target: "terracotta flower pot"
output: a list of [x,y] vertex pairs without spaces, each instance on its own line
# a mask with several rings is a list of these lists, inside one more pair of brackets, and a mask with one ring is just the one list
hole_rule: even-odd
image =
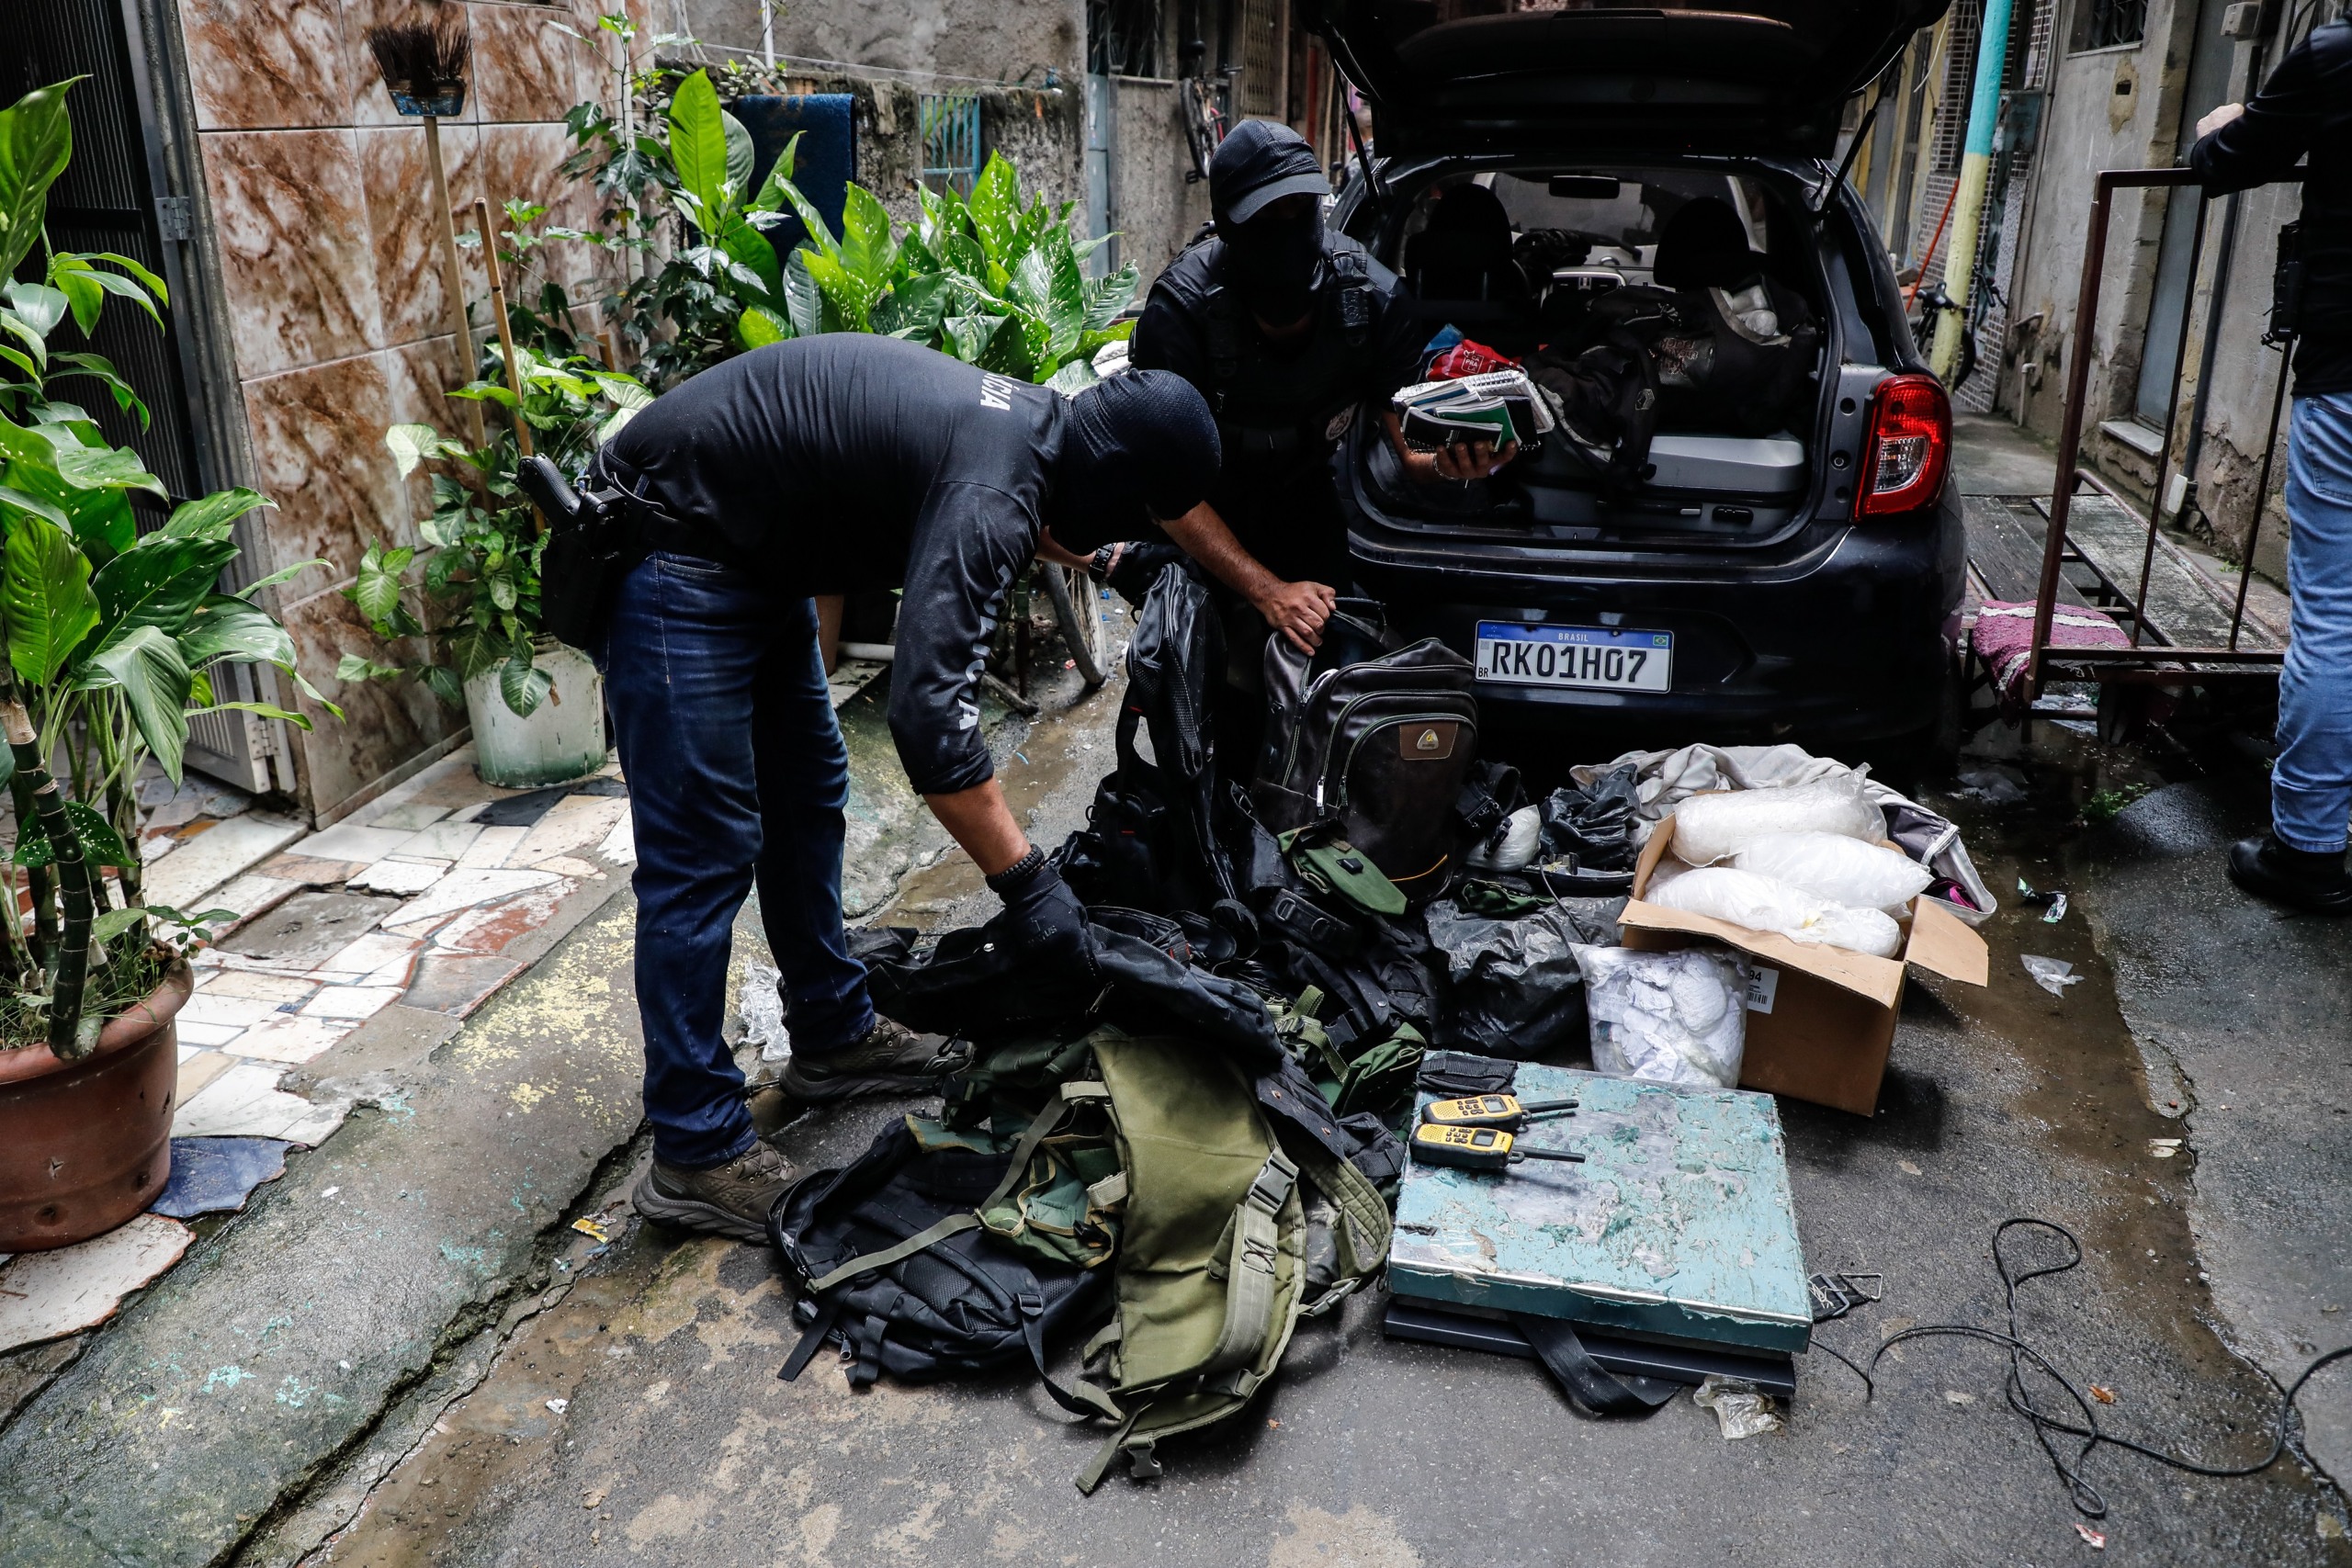
[[60,1062],[45,1046],[0,1051],[0,1252],[35,1251],[70,1245],[111,1230],[146,1209],[167,1182],[176,1088],[176,1030],[173,1019],[193,991],[191,969],[181,961],[170,967],[153,995],[106,1023],[93,1055],[76,1062]]

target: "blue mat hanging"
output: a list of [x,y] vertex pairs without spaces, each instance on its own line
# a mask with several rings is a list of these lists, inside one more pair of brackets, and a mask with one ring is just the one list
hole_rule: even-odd
[[[755,153],[751,188],[756,192],[793,135],[802,137],[795,156],[793,182],[838,235],[845,203],[846,188],[855,174],[854,97],[847,93],[790,96],[748,96],[736,100],[730,110],[752,135]],[[807,228],[796,215],[766,232],[781,259],[809,238]]]

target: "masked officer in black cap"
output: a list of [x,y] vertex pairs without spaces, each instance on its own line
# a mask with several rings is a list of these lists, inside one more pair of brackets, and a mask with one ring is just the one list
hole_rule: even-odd
[[[1134,365],[1176,371],[1203,393],[1216,417],[1225,461],[1204,502],[1164,525],[1164,531],[1219,582],[1227,593],[1229,680],[1254,690],[1269,628],[1311,651],[1349,574],[1346,538],[1330,459],[1340,439],[1365,409],[1383,420],[1409,476],[1426,481],[1484,479],[1514,454],[1480,444],[1429,453],[1406,448],[1388,398],[1416,378],[1428,333],[1396,276],[1351,239],[1326,229],[1320,205],[1330,187],[1307,141],[1284,125],[1245,119],[1220,143],[1209,167],[1215,236],[1191,246],[1156,280],[1132,339]],[[1216,715],[1220,752],[1236,776],[1248,777],[1262,718],[1256,698],[1227,699]]]
[[597,649],[630,794],[638,864],[636,973],[655,1158],[633,1201],[648,1218],[757,1241],[789,1168],[754,1133],[722,1028],[732,922],[754,880],[793,1040],[783,1089],[804,1101],[917,1088],[944,1066],[931,1047],[871,1009],[865,969],[845,947],[840,904],[848,764],[821,662],[812,595],[902,587],[888,720],[908,777],[1006,905],[998,931],[1046,964],[1089,964],[1093,952],[1082,908],[1004,805],[980,723],[978,686],[1006,592],[1045,535],[1084,551],[1192,509],[1218,468],[1217,434],[1200,395],[1167,372],[1119,374],[1069,400],[888,336],[835,334],[784,343],[728,360],[658,399],[603,447],[589,476],[592,492],[631,495],[638,555],[617,584]]

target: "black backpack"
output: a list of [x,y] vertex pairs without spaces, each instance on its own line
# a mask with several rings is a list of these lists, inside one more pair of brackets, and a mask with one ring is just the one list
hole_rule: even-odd
[[849,1352],[852,1386],[869,1386],[884,1371],[911,1382],[1012,1367],[1030,1366],[1056,1399],[1078,1414],[1102,1415],[1102,1404],[1057,1382],[1046,1372],[1047,1345],[1069,1328],[1101,1318],[1112,1282],[1111,1269],[1060,1264],[1008,1245],[979,1225],[974,1215],[1001,1201],[1015,1172],[1027,1170],[1035,1142],[1026,1138],[1008,1155],[950,1147],[923,1149],[904,1118],[886,1129],[864,1156],[845,1168],[805,1177],[780,1198],[768,1218],[769,1238],[806,1291],[793,1311],[806,1331],[778,1375],[792,1382],[829,1338]]
[[1369,637],[1333,637],[1332,627],[1377,634],[1368,624],[1349,627],[1351,617],[1335,615],[1327,627],[1324,650],[1310,659],[1278,634],[1269,637],[1265,653],[1267,740],[1250,795],[1261,823],[1277,836],[1301,829],[1333,834],[1362,853],[1415,903],[1439,897],[1452,878],[1462,830],[1455,808],[1475,763],[1479,720],[1471,662],[1433,637],[1383,655],[1340,663],[1351,651],[1373,652]]
[[[1206,586],[1181,562],[1164,567],[1146,600],[1126,655],[1129,687],[1115,727],[1116,768],[1101,781],[1084,829],[1070,836],[1054,856],[1055,863],[1082,902],[1181,917],[1205,958],[1217,963],[1255,944],[1256,930],[1218,831],[1223,761],[1216,755],[1207,713],[1226,665],[1223,631]],[[1153,760],[1146,761],[1136,744],[1139,732],[1149,737]]]

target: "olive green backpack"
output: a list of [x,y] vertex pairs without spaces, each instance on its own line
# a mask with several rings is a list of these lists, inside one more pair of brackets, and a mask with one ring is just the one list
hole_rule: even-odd
[[1216,1424],[1243,1409],[1277,1368],[1299,1319],[1327,1312],[1380,1268],[1387,1250],[1390,1213],[1376,1190],[1354,1167],[1302,1136],[1284,1145],[1236,1066],[1191,1039],[1131,1035],[1105,1027],[1090,1036],[1098,1079],[1107,1089],[1124,1185],[1113,1321],[1086,1347],[1087,1378],[1119,1412],[1117,1428],[1076,1480],[1090,1494],[1122,1453],[1138,1478],[1160,1473],[1154,1449],[1160,1438]]
[[[916,1158],[941,1152],[1008,1157],[1001,1180],[973,1209],[944,1213],[895,1245],[828,1266],[820,1277],[803,1280],[812,1292],[903,1269],[943,1241],[969,1248],[976,1231],[1052,1269],[1110,1267],[1116,1301],[1111,1321],[1086,1344],[1084,1377],[1072,1385],[1046,1380],[1064,1407],[1114,1423],[1112,1436],[1075,1481],[1091,1494],[1122,1453],[1138,1478],[1160,1473],[1153,1450],[1161,1438],[1210,1426],[1242,1410],[1276,1370],[1299,1319],[1331,1310],[1385,1262],[1391,1222],[1386,1203],[1363,1172],[1302,1134],[1284,1141],[1232,1060],[1192,1037],[1132,1035],[1105,1025],[1077,1040],[1008,1042],[948,1083],[944,1123],[908,1118]],[[784,1374],[796,1376],[819,1336],[812,1331]],[[788,1261],[799,1255],[774,1219],[770,1227]],[[1033,1343],[1030,1354],[1043,1375],[1046,1347]]]

